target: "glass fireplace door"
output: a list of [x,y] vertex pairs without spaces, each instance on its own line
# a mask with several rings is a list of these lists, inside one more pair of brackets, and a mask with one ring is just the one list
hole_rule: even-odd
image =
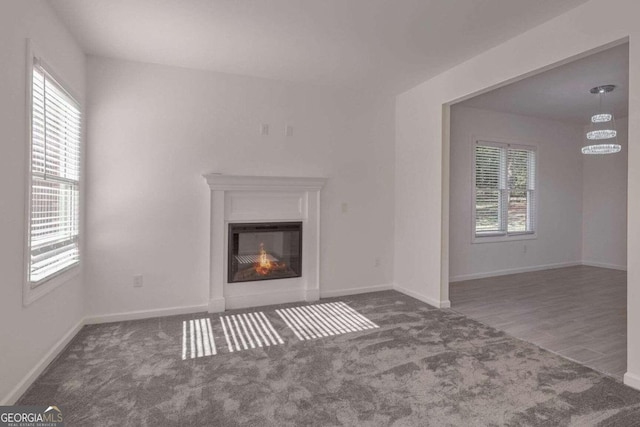
[[235,223],[229,224],[228,243],[228,283],[300,277],[302,270],[302,222],[276,222],[274,223]]

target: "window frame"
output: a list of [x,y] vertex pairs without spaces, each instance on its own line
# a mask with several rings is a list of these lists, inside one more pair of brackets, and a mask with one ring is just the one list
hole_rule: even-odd
[[[502,242],[537,239],[538,235],[539,197],[539,163],[538,144],[515,142],[511,140],[496,138],[473,137],[471,147],[471,239],[471,244],[482,243],[489,243]],[[528,209],[533,208],[534,214],[530,220],[532,224],[533,231],[517,232],[488,232],[483,235],[476,235],[476,145],[495,147],[505,149],[517,149],[533,151],[535,154],[535,168],[533,205],[528,207]]]
[[[57,74],[55,70],[41,53],[31,40],[27,38],[26,73],[26,79],[25,83],[26,91],[26,160],[26,186],[24,190],[25,200],[25,208],[23,280],[23,305],[27,306],[60,286],[79,276],[82,268],[83,259],[84,195],[84,165],[85,121],[83,105],[80,99],[69,84]],[[79,205],[78,243],[79,253],[79,261],[56,272],[36,283],[30,282],[31,254],[31,215],[33,174],[32,169],[32,153],[33,145],[32,136],[33,104],[33,70],[36,60],[46,72],[66,94],[76,103],[81,114],[80,131],[80,145],[79,149],[80,159],[78,183]]]

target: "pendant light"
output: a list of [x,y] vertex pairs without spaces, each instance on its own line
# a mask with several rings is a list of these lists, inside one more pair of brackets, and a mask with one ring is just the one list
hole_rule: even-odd
[[617,132],[615,128],[615,120],[612,111],[605,110],[604,101],[605,95],[611,92],[615,89],[615,85],[604,85],[591,88],[590,93],[599,95],[599,107],[597,112],[591,117],[590,130],[586,133],[587,145],[582,147],[582,154],[609,154],[621,151],[621,147],[617,141]]

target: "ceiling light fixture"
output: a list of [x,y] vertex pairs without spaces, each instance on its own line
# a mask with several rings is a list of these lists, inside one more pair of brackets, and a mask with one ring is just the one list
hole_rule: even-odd
[[621,152],[621,147],[617,142],[617,132],[615,128],[615,121],[612,113],[604,111],[604,101],[605,95],[615,89],[615,85],[604,85],[591,88],[590,93],[599,95],[599,107],[597,113],[591,117],[590,130],[585,134],[589,144],[582,147],[582,154],[606,154]]

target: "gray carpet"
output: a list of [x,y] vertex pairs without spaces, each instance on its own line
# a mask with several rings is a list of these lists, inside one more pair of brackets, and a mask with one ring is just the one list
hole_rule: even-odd
[[301,342],[273,310],[294,304],[261,308],[283,339],[285,344],[228,353],[218,315],[210,315],[218,355],[182,360],[183,320],[202,318],[204,314],[85,326],[71,344],[23,396],[18,404],[56,404],[62,409],[68,426],[187,426],[390,426],[572,426],[640,426],[640,393],[615,380],[453,312],[433,308],[396,292],[389,291],[339,298],[381,327]]

